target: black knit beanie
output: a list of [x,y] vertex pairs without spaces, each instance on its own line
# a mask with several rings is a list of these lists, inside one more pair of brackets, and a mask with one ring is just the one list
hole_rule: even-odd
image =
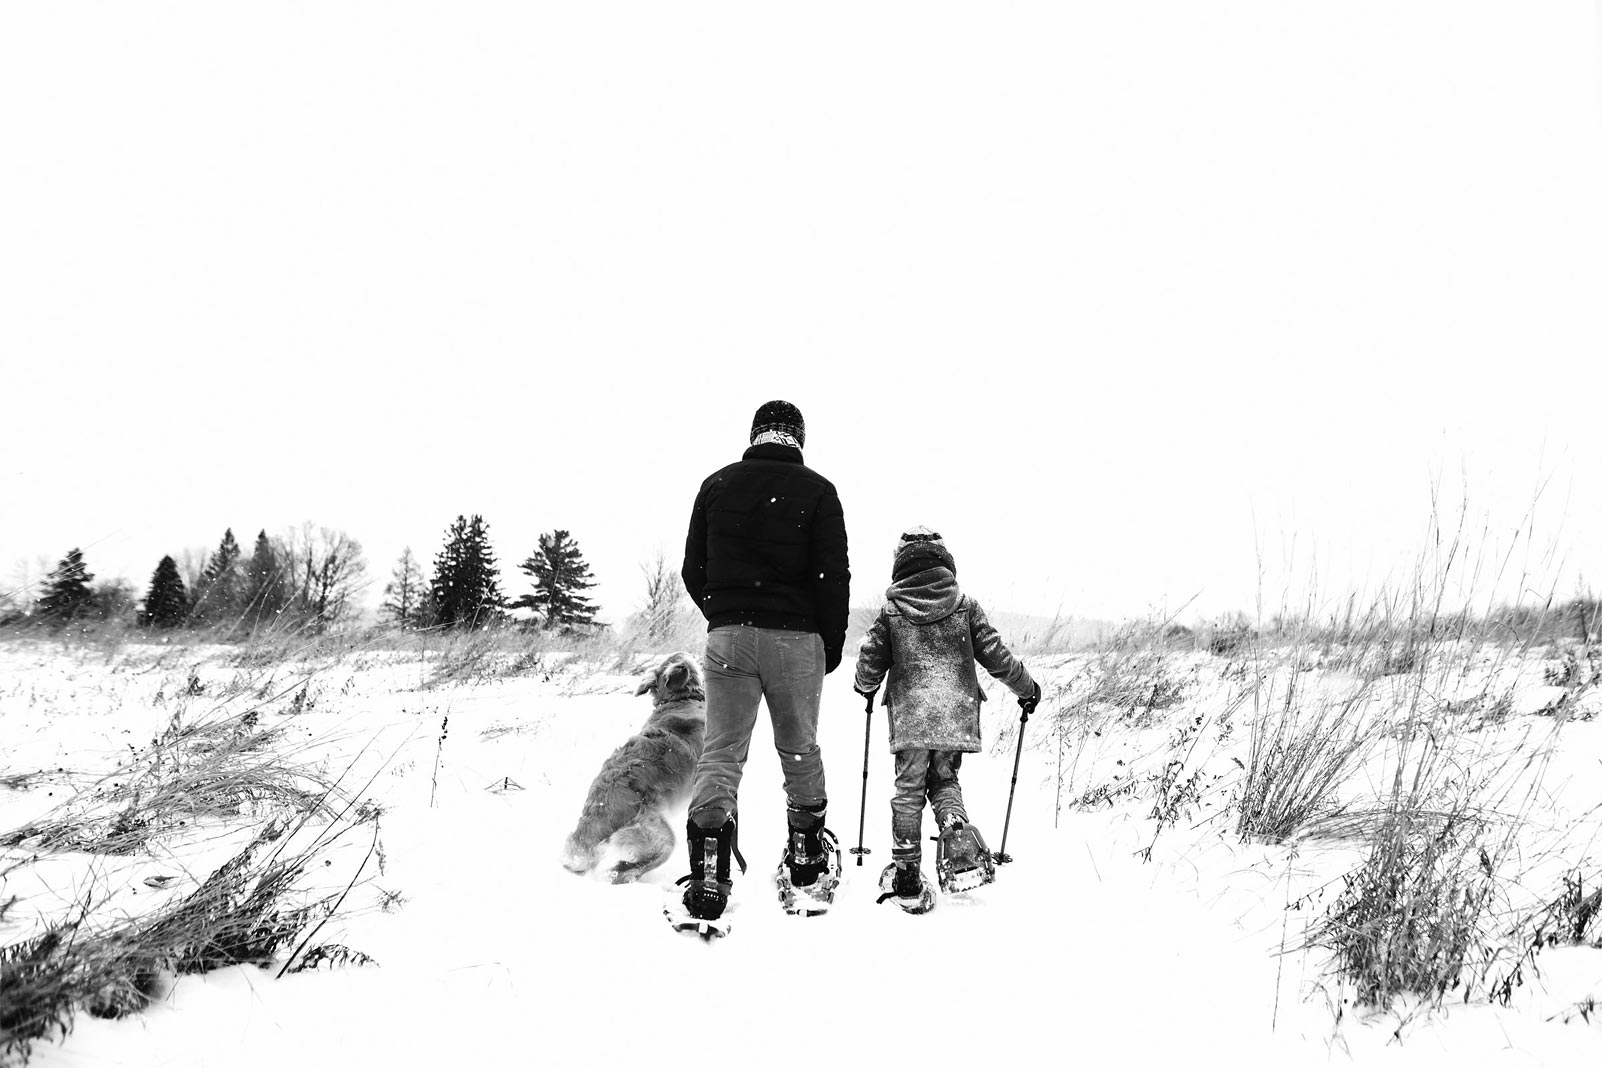
[[759,434],[768,431],[779,431],[794,437],[798,446],[805,446],[805,426],[802,414],[796,406],[788,402],[780,400],[773,400],[765,403],[757,410],[753,419],[750,437],[753,442]]
[[925,527],[919,526],[905,532],[898,542],[893,562],[892,580],[897,581],[930,568],[943,567],[949,569],[955,576],[956,570],[953,556],[946,547],[941,536]]

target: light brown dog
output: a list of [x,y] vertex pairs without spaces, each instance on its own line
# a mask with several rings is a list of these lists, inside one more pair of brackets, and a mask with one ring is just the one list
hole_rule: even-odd
[[642,730],[608,756],[589,789],[578,824],[568,838],[563,851],[563,866],[577,874],[602,873],[613,883],[631,882],[665,861],[676,846],[673,832],[662,811],[687,796],[703,746],[706,716],[704,687],[699,667],[690,656],[677,652],[659,664],[640,686],[635,695],[652,694],[653,710]]

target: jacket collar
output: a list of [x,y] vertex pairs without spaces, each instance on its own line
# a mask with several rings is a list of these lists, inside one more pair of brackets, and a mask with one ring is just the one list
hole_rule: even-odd
[[799,464],[803,463],[801,449],[773,443],[748,446],[742,456],[743,461],[755,459],[787,461]]

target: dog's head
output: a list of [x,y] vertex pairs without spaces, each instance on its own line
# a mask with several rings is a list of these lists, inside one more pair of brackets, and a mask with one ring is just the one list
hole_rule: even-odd
[[700,667],[692,657],[683,653],[675,653],[658,664],[644,679],[636,691],[636,695],[652,694],[654,706],[683,699],[705,700],[705,693]]

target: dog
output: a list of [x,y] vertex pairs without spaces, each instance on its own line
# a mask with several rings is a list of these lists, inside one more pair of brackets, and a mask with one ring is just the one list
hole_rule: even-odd
[[653,709],[643,728],[607,758],[590,786],[578,824],[566,840],[561,861],[568,870],[581,875],[598,874],[613,883],[629,883],[663,863],[675,849],[675,834],[662,812],[685,799],[703,748],[706,719],[705,692],[700,668],[692,657],[677,652],[662,662],[642,682],[635,695],[652,694]]

